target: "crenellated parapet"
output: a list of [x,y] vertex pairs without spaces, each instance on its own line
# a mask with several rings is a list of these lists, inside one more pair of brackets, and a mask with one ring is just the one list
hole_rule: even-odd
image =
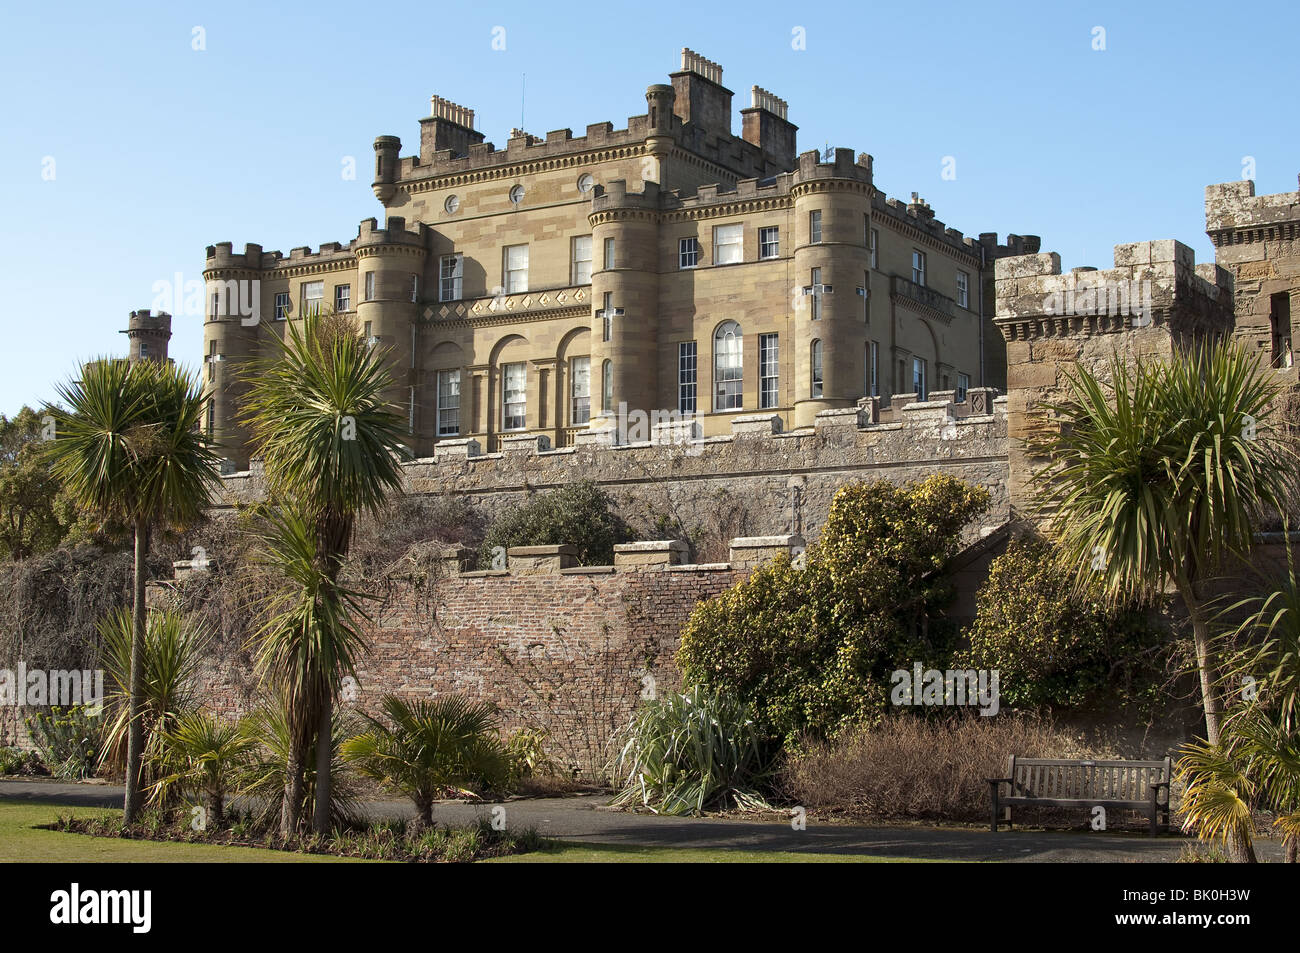
[[1233,283],[1230,273],[1214,264],[1196,265],[1192,248],[1171,239],[1115,245],[1113,268],[1077,267],[1063,274],[1059,254],[1045,253],[998,259],[995,264],[996,324],[1006,342],[1007,356],[1009,454],[1012,498],[1017,506],[1028,505],[1027,484],[1034,470],[1044,462],[1028,454],[1025,442],[1051,425],[1043,413],[1044,407],[1067,396],[1069,374],[1082,367],[1106,381],[1113,357],[1130,360],[1140,357],[1169,360],[1189,345],[1232,331]]

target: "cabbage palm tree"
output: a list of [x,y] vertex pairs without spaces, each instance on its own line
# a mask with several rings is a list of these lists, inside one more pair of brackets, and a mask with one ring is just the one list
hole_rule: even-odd
[[1131,367],[1118,354],[1111,360],[1109,385],[1084,368],[1069,377],[1067,401],[1048,406],[1056,425],[1029,442],[1030,452],[1048,461],[1035,475],[1042,515],[1050,533],[1056,537],[1080,586],[1099,579],[1103,591],[1115,600],[1156,596],[1170,586],[1178,593],[1191,622],[1208,742],[1218,744],[1221,714],[1203,585],[1231,557],[1247,554],[1260,523],[1274,511],[1281,512],[1296,478],[1295,456],[1269,425],[1277,389],[1266,370],[1236,342],[1197,346],[1168,363],[1139,358]]
[[[369,345],[349,319],[338,314],[307,315],[300,325],[290,322],[273,358],[253,366],[245,415],[255,453],[262,457],[272,502],[291,507],[315,535],[314,559],[320,575],[330,582],[336,581],[348,550],[355,518],[361,513],[378,513],[390,493],[399,490],[406,424],[385,397],[394,384],[383,354]],[[334,699],[357,645],[338,652],[330,648],[331,642],[349,643],[355,630],[340,630],[336,639],[319,627],[301,629],[292,640],[303,654],[294,660],[291,698],[298,744],[309,745],[308,721],[314,717],[318,788],[313,827],[319,834],[328,831],[329,765],[333,743],[330,737]],[[347,608],[359,608],[354,600],[336,594],[328,604],[339,612],[321,614],[315,622],[343,623]],[[300,799],[286,799],[286,822],[294,820]],[[327,593],[323,580],[311,577],[316,593],[303,605]],[[305,556],[301,539],[288,546]],[[304,746],[298,765],[304,764],[307,751]]]
[[124,814],[127,823],[135,820],[141,806],[141,768],[143,755],[142,688],[145,630],[145,573],[150,530],[156,526],[188,524],[201,516],[219,482],[216,454],[205,441],[200,429],[205,403],[200,382],[174,364],[146,361],[130,364],[124,360],[104,359],[86,364],[80,378],[60,385],[57,390],[62,406],[50,409],[55,421],[55,437],[48,447],[52,468],[77,506],[104,519],[119,518],[134,529],[133,630],[130,675],[130,700]]
[[[313,738],[317,741],[314,829],[321,833],[329,831],[330,786],[328,780],[333,753],[332,708],[328,703],[341,687],[343,677],[356,674],[355,662],[365,643],[355,621],[364,615],[360,593],[346,587],[328,567],[315,526],[290,505],[266,510],[267,531],[263,535],[257,560],[287,582],[269,601],[265,620],[253,637],[256,644],[255,666],[258,674],[276,689],[284,706],[284,734],[288,741],[280,829],[286,837],[296,832],[300,823]],[[320,765],[320,741],[328,745],[325,766]]]
[[473,794],[503,785],[509,773],[508,755],[496,732],[495,712],[491,706],[454,695],[410,702],[393,695],[386,695],[381,706],[388,722],[366,715],[371,728],[349,739],[342,747],[342,755],[364,775],[406,794],[414,802],[421,827],[431,826],[433,799],[447,792]]

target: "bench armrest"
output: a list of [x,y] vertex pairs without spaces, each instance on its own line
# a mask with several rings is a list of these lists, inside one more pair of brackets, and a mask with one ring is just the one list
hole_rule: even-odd
[[985,780],[991,785],[1003,783],[1011,784],[1014,779],[1008,778],[989,778]]
[[1151,782],[1149,786],[1156,789],[1162,788],[1168,788],[1171,783],[1167,780],[1165,781],[1155,782]]

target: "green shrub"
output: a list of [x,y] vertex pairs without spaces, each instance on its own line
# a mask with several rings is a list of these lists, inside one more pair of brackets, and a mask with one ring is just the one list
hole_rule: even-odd
[[939,612],[951,600],[951,587],[941,570],[957,549],[964,526],[988,508],[988,492],[951,477],[939,475],[901,486],[885,481],[844,485],[835,495],[821,537],[806,553],[806,568],[796,568],[787,557],[770,561],[724,593],[697,606],[684,629],[678,659],[687,684],[704,684],[727,692],[752,705],[755,719],[765,735],[793,744],[804,734],[823,738],[853,725],[872,722],[887,707],[891,673],[920,661],[937,668],[950,657],[956,634]]
[[98,713],[93,714],[84,705],[65,708],[55,706],[48,711],[42,711],[26,719],[26,726],[43,759],[54,776],[67,780],[80,780],[93,776],[98,767],[103,719]]
[[700,814],[707,809],[734,806],[741,809],[767,806],[755,789],[764,773],[763,739],[748,706],[724,694],[713,694],[696,684],[684,693],[674,693],[649,703],[634,713],[615,772],[624,776],[622,791],[610,802],[616,805],[638,803],[658,813],[673,815]]
[[484,538],[479,563],[482,568],[490,568],[494,548],[569,544],[577,548],[579,561],[585,565],[612,565],[614,545],[632,539],[631,529],[614,511],[615,500],[590,481],[581,481],[556,490],[537,494],[503,511],[491,523]]
[[1042,539],[1013,541],[1004,553],[992,561],[987,582],[977,594],[977,617],[968,631],[970,646],[955,663],[956,667],[998,670],[1001,703],[1020,708],[1079,706],[1100,697],[1154,704],[1164,666],[1166,637],[1139,606],[1110,606],[1098,591],[1080,594],[1073,590],[1071,575],[1062,571],[1057,551]]
[[14,747],[0,747],[0,775],[21,775],[28,776],[44,773],[44,767],[40,755],[35,751],[24,751]]

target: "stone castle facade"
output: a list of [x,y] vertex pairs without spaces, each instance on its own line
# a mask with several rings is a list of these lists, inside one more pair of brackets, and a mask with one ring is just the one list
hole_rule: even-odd
[[983,233],[976,240],[944,225],[915,193],[909,204],[885,197],[872,184],[872,157],[845,149],[798,153],[786,102],[755,85],[737,137],[732,130],[732,92],[722,85],[722,67],[686,49],[678,72],[646,91],[646,112],[616,131],[609,122],[535,136],[516,129],[503,150],[483,141],[471,110],[436,97],[421,126],[418,154],[405,156],[393,135],[376,138],[374,193],[384,205],[384,220],[364,220],[354,241],[280,254],[249,243],[241,254],[224,242],[207,248],[204,350],[210,430],[237,470],[248,466],[247,436],[237,420],[244,389],[240,371],[308,310],[327,309],[352,315],[365,335],[389,354],[396,382],[392,398],[407,417],[414,456],[428,458],[441,443],[465,440],[494,453],[519,437],[561,449],[594,432],[615,443],[619,412],[688,420],[703,437],[730,433],[735,416],[776,415],[783,430],[811,427],[819,411],[852,408],[865,397],[926,399],[929,393],[1006,386],[1004,350],[993,324],[993,262],[1000,257],[1038,252],[1038,237]]

